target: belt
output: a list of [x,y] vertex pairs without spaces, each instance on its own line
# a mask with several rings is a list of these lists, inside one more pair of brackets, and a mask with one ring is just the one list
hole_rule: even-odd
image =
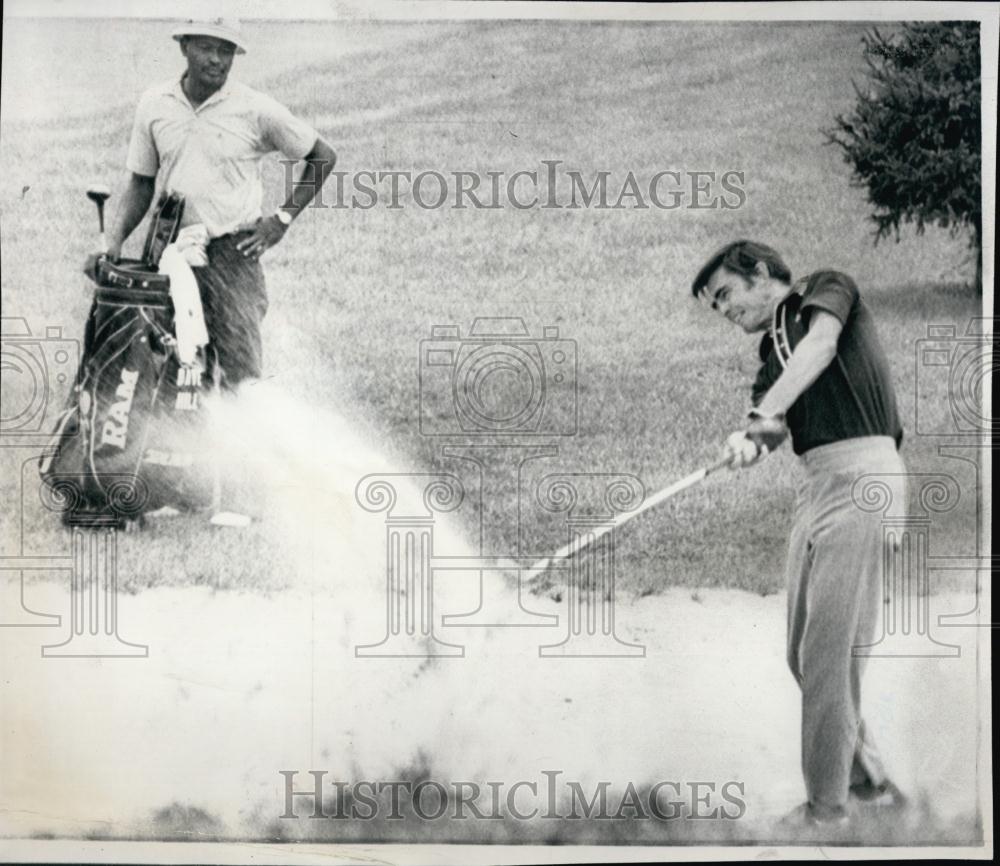
[[230,231],[216,236],[210,236],[208,240],[209,243],[217,240],[221,240],[248,234],[256,229],[256,222],[252,223],[244,223],[239,225]]
[[889,436],[866,436],[842,440],[813,448],[801,455],[799,459],[808,474],[860,470],[885,471],[903,471],[902,462],[897,450],[895,440]]

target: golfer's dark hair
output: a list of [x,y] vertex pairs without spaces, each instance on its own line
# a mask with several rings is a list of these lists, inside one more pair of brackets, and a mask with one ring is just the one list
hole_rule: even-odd
[[738,240],[727,245],[713,255],[701,269],[692,284],[692,293],[696,298],[705,287],[711,276],[719,267],[723,266],[745,277],[752,276],[759,262],[765,263],[772,278],[787,283],[791,283],[791,272],[778,253],[773,249],[763,244],[747,240]]

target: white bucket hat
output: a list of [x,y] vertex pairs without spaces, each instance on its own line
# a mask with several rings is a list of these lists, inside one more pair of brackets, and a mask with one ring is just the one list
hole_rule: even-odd
[[184,24],[175,28],[172,34],[173,38],[178,41],[185,36],[207,36],[230,42],[235,45],[237,54],[246,54],[246,47],[241,34],[241,26],[239,21],[235,19],[216,18],[209,20],[190,20]]

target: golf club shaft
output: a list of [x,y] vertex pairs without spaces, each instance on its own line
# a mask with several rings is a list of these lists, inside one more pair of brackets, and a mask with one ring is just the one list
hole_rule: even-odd
[[727,457],[710,466],[699,469],[650,497],[636,510],[623,515],[619,520],[617,526],[659,504],[691,486],[701,481],[714,471],[729,463],[729,458]]
[[613,522],[602,526],[577,538],[551,556],[539,560],[528,570],[537,573],[528,581],[535,580],[553,561],[567,558],[594,542],[613,529],[620,527],[627,522],[684,490],[700,482],[710,474],[728,464],[731,458],[727,455],[709,466],[699,469],[648,498],[636,509],[622,514]]
[[[212,497],[211,512],[214,516],[222,511],[222,468],[220,464],[218,453],[215,453],[212,463]],[[213,389],[212,396],[218,399],[221,388],[221,371],[216,357],[212,367],[212,385]]]
[[96,202],[97,206],[99,223],[99,235],[100,251],[105,254],[108,252],[108,245],[106,236],[104,212],[105,208],[105,200],[100,200]]

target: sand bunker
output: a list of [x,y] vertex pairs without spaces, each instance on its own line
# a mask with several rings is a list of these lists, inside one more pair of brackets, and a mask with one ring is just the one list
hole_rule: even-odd
[[[616,791],[666,780],[742,782],[747,808],[741,824],[750,835],[805,798],[799,768],[798,693],[784,665],[784,596],[764,598],[736,591],[672,589],[659,596],[616,600],[617,637],[646,651],[643,657],[557,658],[539,656],[539,646],[559,643],[566,635],[566,600],[524,595],[525,606],[559,619],[555,626],[480,628],[441,624],[441,615],[474,611],[481,597],[477,571],[441,571],[434,588],[435,635],[462,655],[429,659],[358,657],[357,647],[378,644],[387,633],[385,514],[365,511],[355,498],[358,478],[395,469],[336,419],[297,418],[292,438],[275,439],[266,421],[277,397],[248,401],[228,419],[230,431],[242,430],[247,453],[240,456],[238,435],[227,443],[230,456],[268,474],[270,521],[298,553],[288,567],[292,589],[276,593],[217,591],[202,587],[152,589],[118,597],[120,638],[149,646],[148,658],[41,658],[39,647],[65,640],[70,598],[67,585],[52,581],[26,584],[25,599],[34,610],[63,614],[62,628],[2,628],[2,833],[12,835],[229,837],[322,836],[321,822],[279,818],[285,807],[283,770],[299,770],[298,789],[308,785],[307,770],[326,770],[330,780],[537,781],[552,770],[590,790],[603,779]],[[947,642],[961,646],[961,657],[872,659],[865,685],[870,720],[896,779],[936,821],[969,826],[976,804],[980,659],[975,628],[942,629]],[[435,523],[434,554],[469,558],[476,552],[446,520]],[[515,610],[516,588],[502,574],[486,575],[487,590]],[[973,598],[935,595],[933,614],[972,609]],[[541,819],[520,825],[518,838],[547,836]],[[420,491],[403,483],[401,496],[419,497]],[[303,458],[319,452],[333,455],[326,461]]]

